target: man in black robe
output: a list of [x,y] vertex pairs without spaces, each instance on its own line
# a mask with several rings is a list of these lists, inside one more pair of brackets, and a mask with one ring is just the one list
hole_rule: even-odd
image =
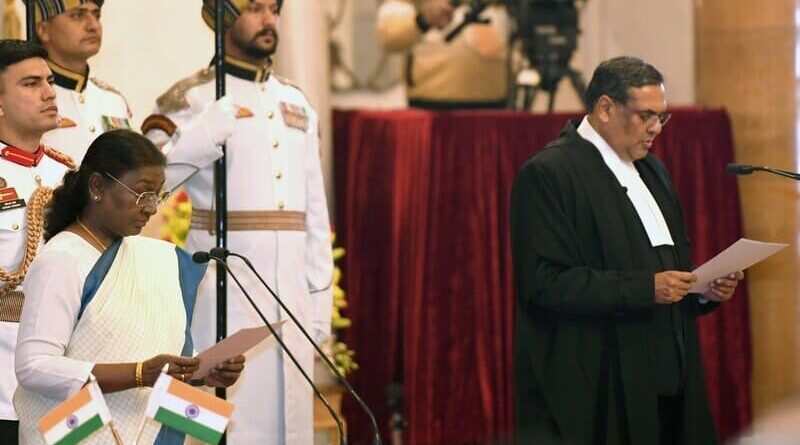
[[706,445],[718,443],[705,394],[695,319],[731,297],[742,272],[719,278],[704,294],[688,293],[697,276],[691,274],[690,251],[681,209],[664,165],[647,150],[669,119],[662,76],[653,66],[632,57],[620,57],[603,62],[596,70],[586,93],[588,115],[581,121],[569,122],[558,138],[530,159],[519,172],[512,191],[511,224],[517,299],[515,359],[515,398],[519,444],[551,438],[553,443],[580,444]]

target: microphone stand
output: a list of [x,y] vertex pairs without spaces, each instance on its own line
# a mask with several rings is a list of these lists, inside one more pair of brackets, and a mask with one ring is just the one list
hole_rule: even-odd
[[381,445],[380,432],[375,418],[371,410],[363,400],[321,349],[298,320],[272,288],[268,285],[249,260],[242,255],[228,251],[227,254],[241,259],[249,268],[262,284],[274,298],[282,309],[292,320],[308,341],[314,348],[322,360],[333,373],[341,384],[346,388],[369,418],[372,427],[374,432],[374,445]]
[[785,177],[796,180],[800,180],[800,174],[778,169],[767,167],[756,167],[756,170],[768,172],[776,175]]
[[775,168],[763,166],[756,166],[744,164],[731,163],[727,164],[725,169],[728,174],[738,176],[749,175],[755,172],[761,171],[796,180],[800,180],[800,174]]
[[270,324],[254,302],[236,276],[231,270],[225,260],[209,254],[209,259],[215,261],[226,270],[242,292],[252,307],[256,312],[286,354],[312,388],[315,394],[322,402],[336,422],[339,434],[340,444],[347,445],[346,438],[344,434],[343,422],[329,403],[316,386],[281,338]]
[[[221,247],[227,246],[227,204],[228,200],[227,175],[227,152],[226,145],[224,144],[220,147],[223,155],[214,162],[213,175],[213,194],[212,207],[215,211],[214,231],[215,235],[215,245]],[[226,95],[226,77],[224,60],[225,50],[224,40],[225,30],[224,12],[225,4],[224,0],[215,0],[214,15],[214,36],[215,96],[217,101]],[[228,331],[227,290],[227,277],[218,263],[216,269],[215,291],[216,299],[216,342],[220,341],[227,337]],[[223,399],[227,399],[227,392],[225,388],[216,388],[215,395]],[[223,435],[221,445],[227,445],[227,436]]]

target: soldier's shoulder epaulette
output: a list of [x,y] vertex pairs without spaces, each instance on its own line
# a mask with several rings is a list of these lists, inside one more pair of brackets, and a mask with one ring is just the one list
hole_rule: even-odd
[[90,81],[102,90],[110,92],[116,94],[122,98],[125,104],[127,111],[128,117],[132,117],[132,112],[129,103],[124,95],[116,88],[110,84],[102,80],[95,77],[91,77]]
[[293,81],[283,76],[279,75],[273,71],[271,74],[272,75],[279,81],[283,84],[293,87],[301,91],[303,90]]
[[64,165],[71,170],[76,170],[78,167],[74,161],[72,157],[49,146],[44,146],[44,154],[50,158]]
[[90,79],[92,83],[94,83],[98,88],[115,93],[121,96],[123,95],[120,91],[110,84],[102,80],[95,77],[91,77]]
[[293,81],[289,79],[272,72],[272,74],[275,78],[277,80],[281,83],[285,85],[293,88],[300,92],[305,98],[309,105],[311,105],[311,102],[306,94],[300,86]]
[[213,67],[209,67],[201,70],[188,77],[181,80],[176,83],[157,99],[157,105],[160,113],[168,114],[184,110],[190,106],[186,98],[186,92],[192,88],[215,80],[215,71]]

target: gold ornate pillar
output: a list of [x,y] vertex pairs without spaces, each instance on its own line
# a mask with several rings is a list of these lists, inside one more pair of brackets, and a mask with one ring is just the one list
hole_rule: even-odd
[[[737,162],[797,170],[797,109],[798,77],[795,54],[797,46],[796,0],[774,0],[759,2],[748,0],[695,0],[695,68],[698,103],[709,106],[724,106],[732,118]],[[798,388],[800,381],[800,327],[798,317],[800,291],[799,260],[797,244],[800,198],[797,184],[790,180],[761,174],[739,178],[739,183],[742,200],[745,236],[766,241],[790,242],[794,245],[748,272],[753,362],[753,396],[754,412],[756,417],[781,397]]]

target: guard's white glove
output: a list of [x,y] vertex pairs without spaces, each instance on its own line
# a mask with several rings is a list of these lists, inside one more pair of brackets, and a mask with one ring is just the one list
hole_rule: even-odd
[[203,113],[199,120],[198,125],[205,130],[211,141],[216,145],[222,145],[234,133],[236,118],[236,109],[232,103],[229,96],[225,96],[220,99],[210,104]]
[[313,321],[311,326],[312,328],[311,335],[315,342],[319,345],[328,339],[331,335],[331,322]]

